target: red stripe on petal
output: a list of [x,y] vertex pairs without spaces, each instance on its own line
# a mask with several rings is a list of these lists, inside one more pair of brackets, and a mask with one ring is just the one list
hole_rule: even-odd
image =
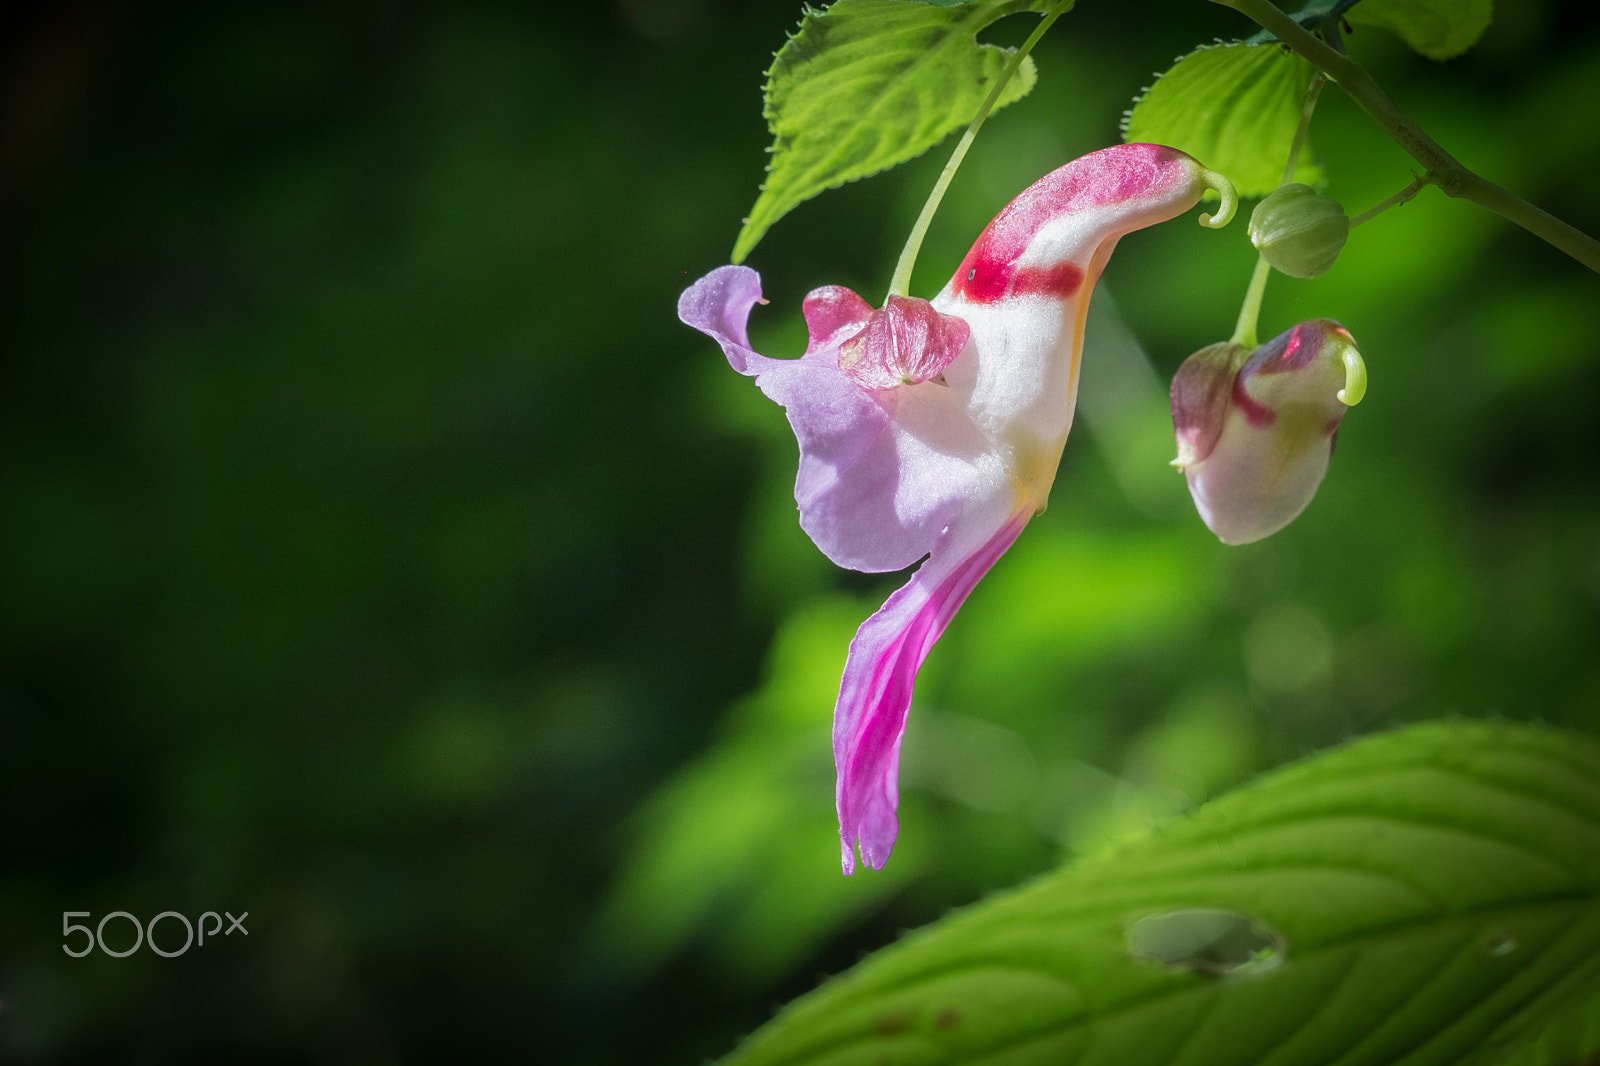
[[1011,290],[1014,295],[1043,295],[1064,299],[1076,293],[1083,283],[1084,271],[1072,263],[1060,263],[1048,268],[1024,268],[1014,275]]
[[1246,419],[1251,426],[1258,429],[1270,427],[1276,420],[1276,413],[1250,396],[1245,386],[1246,376],[1242,372],[1234,381],[1231,393],[1232,404]]

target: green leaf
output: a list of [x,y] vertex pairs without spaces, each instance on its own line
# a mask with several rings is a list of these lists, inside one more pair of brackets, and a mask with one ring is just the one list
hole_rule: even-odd
[[[838,0],[824,11],[808,9],[799,30],[776,55],[765,91],[765,114],[775,139],[766,182],[737,239],[731,261],[742,262],[772,224],[797,205],[827,189],[874,174],[918,156],[956,128],[971,121],[1015,51],[976,43],[976,34],[1005,15],[1050,9],[1053,0],[970,0],[964,3],[939,3],[910,0]],[[996,103],[996,109],[1027,95],[1037,78],[1031,57],[1024,60]]]
[[1067,868],[915,933],[793,1004],[725,1061],[736,1066],[956,1063],[1174,1064],[1208,1066],[1480,1062],[1543,1038],[1550,1023],[1600,993],[1600,747],[1591,738],[1524,726],[1447,722],[1371,737],[1278,771],[1107,857]]
[[1352,24],[1378,26],[1397,34],[1414,50],[1428,58],[1443,60],[1459,55],[1476,43],[1492,21],[1492,0],[1364,0],[1344,13],[1344,17]]
[[1523,1033],[1524,1039],[1486,1048],[1483,1063],[1487,1066],[1576,1066],[1594,1063],[1600,1056],[1600,994],[1585,1002],[1581,1002],[1543,1027],[1531,1041]]
[[[1228,176],[1242,196],[1262,195],[1278,187],[1299,121],[1311,71],[1309,63],[1277,46],[1235,43],[1204,47],[1180,59],[1135,104],[1124,124],[1124,140],[1167,144],[1191,154],[1207,166]],[[1311,185],[1321,184],[1321,169],[1312,164],[1309,145],[1303,148],[1294,180]]]

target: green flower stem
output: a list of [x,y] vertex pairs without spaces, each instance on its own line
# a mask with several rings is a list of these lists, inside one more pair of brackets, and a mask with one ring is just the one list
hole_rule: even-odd
[[1304,100],[1301,117],[1289,152],[1281,185],[1286,185],[1292,183],[1295,171],[1308,134],[1309,124],[1327,77],[1321,70],[1313,72]]
[[[1254,268],[1231,342],[1252,350],[1258,346],[1258,321],[1266,284],[1273,270],[1265,256],[1260,255]],[[1299,123],[1287,159],[1281,186],[1292,182],[1297,163],[1308,134],[1309,125],[1322,90],[1328,79],[1320,70],[1313,73],[1307,87]]]
[[1253,350],[1258,346],[1257,325],[1266,284],[1272,269],[1265,256],[1259,256],[1248,286],[1233,336],[1229,342]]
[[1363,68],[1298,25],[1268,0],[1211,0],[1234,9],[1257,23],[1338,83],[1403,149],[1425,167],[1424,182],[1438,186],[1446,195],[1466,199],[1493,212],[1543,240],[1600,274],[1600,242],[1470,170],[1452,157],[1392,101]]
[[891,281],[888,295],[906,295],[918,252],[944,194],[982,125],[990,113],[1004,88],[1009,82],[1024,59],[1058,17],[1072,7],[1074,0],[1059,0],[1015,53],[961,138],[930,194],[904,246]]

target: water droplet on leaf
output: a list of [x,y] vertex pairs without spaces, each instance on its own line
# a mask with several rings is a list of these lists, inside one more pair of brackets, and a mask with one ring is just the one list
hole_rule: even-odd
[[1494,957],[1503,957],[1510,954],[1516,950],[1518,946],[1517,942],[1514,938],[1507,935],[1497,935],[1491,937],[1487,942],[1486,946],[1489,954]]
[[1278,932],[1252,916],[1227,910],[1208,908],[1185,908],[1148,916],[1129,926],[1126,937],[1128,951],[1133,957],[1157,962],[1176,972],[1196,971],[1209,974],[1262,973],[1281,965],[1287,944]]

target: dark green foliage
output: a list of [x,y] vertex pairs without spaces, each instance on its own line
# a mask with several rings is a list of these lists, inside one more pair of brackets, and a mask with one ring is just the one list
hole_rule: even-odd
[[[1204,531],[1173,472],[1164,380],[1189,352],[1229,334],[1253,256],[1243,232],[1167,226],[1122,241],[1093,307],[1079,417],[1050,506],[964,608],[923,675],[906,745],[903,840],[884,875],[839,878],[826,722],[849,634],[894,581],[833,571],[794,524],[794,443],[779,412],[672,315],[681,287],[719,263],[762,170],[761,77],[798,4],[625,0],[575,9],[494,3],[332,6],[104,5],[8,13],[0,317],[0,795],[0,1062],[534,1062],[692,1064],[725,1054],[783,1004],[911,929],[1073,857],[1103,850],[1302,755],[1425,717],[1535,719],[1600,733],[1596,283],[1554,252],[1465,205],[1428,195],[1361,227],[1326,276],[1269,289],[1262,329],[1329,314],[1360,339],[1372,386],[1343,428],[1329,481],[1304,517],[1265,544],[1225,551]],[[1349,46],[1432,132],[1482,171],[1594,232],[1600,37],[1566,9],[1507,3],[1476,48],[1442,68],[1363,28]],[[1083,5],[1040,44],[1035,92],[988,124],[930,233],[919,292],[933,291],[998,207],[1046,169],[1111,142],[1132,93],[1196,43],[1250,27],[1198,1],[1128,30],[1123,4]],[[813,285],[848,283],[875,297],[943,159],[930,156],[819,198],[763,240],[756,343],[775,356],[803,348],[799,301]],[[174,959],[64,955],[61,912],[249,910],[249,931]],[[1314,133],[1335,196],[1355,214],[1406,184],[1408,161],[1329,88]],[[1595,1026],[1577,1003],[1521,1066],[1558,1066]]]

